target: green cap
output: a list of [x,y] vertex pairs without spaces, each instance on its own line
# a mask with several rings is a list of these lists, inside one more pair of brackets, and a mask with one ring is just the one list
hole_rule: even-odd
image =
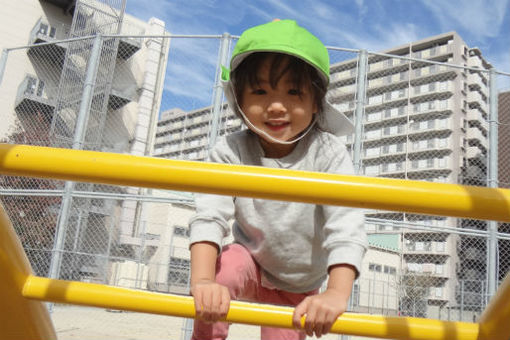
[[293,20],[278,20],[250,28],[243,32],[236,45],[231,58],[230,69],[232,71],[240,64],[245,57],[254,52],[278,52],[291,55],[301,59],[315,67],[323,78],[327,86],[329,83],[329,55],[327,49],[321,41],[307,30],[299,25]]
[[[230,73],[237,68],[248,55],[257,52],[268,52],[288,54],[296,57],[316,68],[325,85],[329,86],[329,54],[323,43],[306,29],[300,26],[293,20],[279,20],[250,28],[243,32],[235,46],[230,63],[230,70],[222,66],[221,77],[225,96],[230,107],[234,110],[239,111],[233,85],[230,79]],[[325,97],[322,112],[317,123],[321,129],[339,136],[353,133],[353,125],[349,118],[335,108]]]

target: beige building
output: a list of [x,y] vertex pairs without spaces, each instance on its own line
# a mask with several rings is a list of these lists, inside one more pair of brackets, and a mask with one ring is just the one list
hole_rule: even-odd
[[[5,139],[17,129],[22,129],[26,135],[33,137],[25,143],[59,146],[63,144],[69,147],[74,135],[74,125],[77,120],[79,103],[83,98],[86,72],[90,63],[84,56],[93,48],[92,39],[83,40],[81,45],[66,43],[60,40],[90,35],[117,33],[117,27],[121,27],[120,34],[136,36],[118,39],[118,49],[105,37],[100,51],[101,61],[98,68],[83,148],[141,155],[150,155],[159,111],[168,54],[169,39],[135,37],[142,35],[154,36],[167,34],[164,22],[153,17],[146,22],[127,14],[116,17],[118,13],[112,11],[109,16],[123,22],[115,22],[111,29],[104,31],[104,3],[91,1],[43,1],[22,0],[14,2],[3,2],[0,19],[4,24],[0,29],[0,48],[8,51],[3,57],[5,62],[0,87],[0,104],[2,108],[0,130],[0,138]],[[78,222],[69,223],[70,230],[87,230],[88,234],[77,235],[84,247],[91,247],[80,251],[100,251],[99,246],[112,234],[107,229],[114,225],[113,239],[121,246],[131,247],[140,245],[139,231],[140,227],[139,213],[143,204],[133,200],[101,199],[82,199],[79,206],[70,211],[69,220]],[[103,265],[89,264],[73,270],[79,271],[82,278],[96,279],[104,274]],[[112,280],[122,282],[125,269],[114,267]],[[91,185],[80,185],[79,190],[91,194],[101,190]],[[140,195],[140,189],[134,188],[119,189],[124,195]],[[110,57],[109,65],[104,65],[106,57]],[[104,76],[111,74],[111,81]]]
[[[491,66],[482,56],[479,49],[469,47],[457,33],[450,32],[387,50],[383,54],[421,59],[410,62],[405,59],[393,58],[383,55],[369,55],[366,90],[366,104],[364,108],[361,159],[363,175],[477,185],[486,185],[486,158],[488,146],[488,78],[486,73],[425,62],[425,60],[488,70]],[[482,239],[456,236],[447,232],[437,232],[427,227],[462,227],[486,229],[485,222],[377,211],[368,211],[366,215],[370,222],[367,227],[369,232],[389,232],[402,231],[403,249],[403,272],[407,275],[424,274],[424,286],[429,287],[428,304],[418,315],[427,315],[425,310],[459,305],[459,297],[455,295],[458,279],[467,280],[474,285],[465,288],[464,292],[472,291],[479,294],[467,295],[481,297],[480,290],[481,280],[485,279],[484,247]],[[339,63],[332,66],[332,99],[347,116],[355,117],[354,97],[356,78],[356,60]],[[351,136],[345,140],[353,148],[353,140]],[[469,304],[475,308],[480,304],[471,300]],[[417,315],[413,309],[402,312]]]

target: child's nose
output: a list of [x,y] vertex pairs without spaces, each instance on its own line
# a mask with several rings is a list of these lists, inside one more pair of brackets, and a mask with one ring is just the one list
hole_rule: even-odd
[[271,100],[271,101],[268,107],[268,112],[273,113],[279,113],[286,112],[286,107],[282,101],[280,100]]

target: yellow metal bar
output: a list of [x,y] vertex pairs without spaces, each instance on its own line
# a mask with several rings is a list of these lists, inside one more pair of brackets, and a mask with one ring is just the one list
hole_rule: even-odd
[[509,273],[488,305],[480,318],[480,340],[506,340],[510,339],[510,273]]
[[[26,281],[22,294],[27,298],[64,303],[117,309],[193,318],[195,313],[192,297],[157,293],[83,282],[66,281],[30,276]],[[392,339],[427,340],[476,340],[478,336],[478,324],[406,317],[395,317],[377,316],[362,314],[344,313],[335,323],[332,328],[332,332],[336,333]],[[285,328],[292,328],[292,308],[270,305],[251,304],[236,301],[232,301],[226,321],[237,323],[252,324]]]
[[22,296],[22,290],[26,280],[31,274],[31,267],[9,219],[1,203],[0,204],[0,331],[0,338],[12,340],[47,340],[56,339],[56,335],[48,313],[46,308],[42,302],[27,299]]
[[109,153],[40,147],[0,144],[0,173],[14,175],[50,178],[119,185],[125,185],[220,194],[345,206],[458,217],[506,221],[510,221],[510,190],[504,189],[457,185],[393,179],[341,175],[256,167],[161,159]]

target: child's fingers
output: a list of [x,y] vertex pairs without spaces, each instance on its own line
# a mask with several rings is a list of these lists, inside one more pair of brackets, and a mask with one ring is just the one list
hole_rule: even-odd
[[313,308],[313,304],[310,304],[310,305],[307,311],[306,310],[306,315],[304,327],[305,333],[309,336],[313,336],[314,330],[316,326],[317,321],[317,316],[316,312],[317,312],[316,308]]
[[[225,287],[219,285],[215,287],[212,293],[211,317],[211,321],[217,321],[226,315],[225,307],[225,303],[226,303],[225,299],[229,300],[229,296],[228,291]],[[228,303],[227,301],[227,307]],[[228,311],[228,306],[227,310]]]
[[226,287],[222,287],[224,288],[222,291],[222,297],[220,307],[220,315],[221,317],[225,317],[227,314],[229,310],[230,302],[230,294],[227,288]]
[[202,309],[203,311],[202,303],[201,292],[197,291],[195,291],[193,295],[194,300],[195,312],[195,313],[197,317],[201,317],[202,315]]
[[315,308],[315,313],[313,319],[311,318],[310,323],[311,321],[311,333],[315,333],[316,337],[320,337],[324,334],[323,329],[324,324],[326,315],[324,310],[319,308]]
[[293,326],[298,329],[302,329],[301,323],[301,319],[305,314],[308,308],[308,303],[309,299],[305,298],[295,309],[293,315]]
[[211,321],[212,307],[212,295],[210,290],[207,290],[203,292],[202,299],[202,318],[206,321]]

